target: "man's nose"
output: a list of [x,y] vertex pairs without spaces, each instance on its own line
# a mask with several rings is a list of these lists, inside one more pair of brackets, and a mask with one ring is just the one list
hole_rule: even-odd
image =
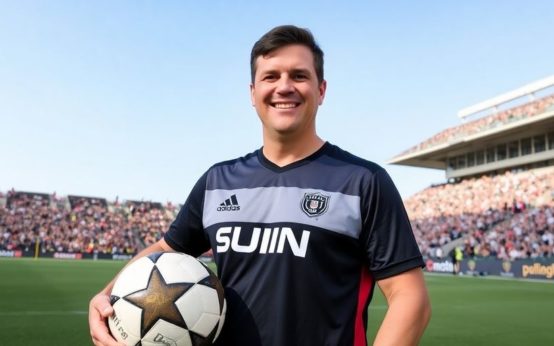
[[278,93],[285,94],[290,93],[294,91],[293,81],[287,76],[286,76],[279,79],[276,92],[277,91]]

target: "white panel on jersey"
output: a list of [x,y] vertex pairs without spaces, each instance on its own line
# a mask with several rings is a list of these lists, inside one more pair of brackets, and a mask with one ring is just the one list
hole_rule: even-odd
[[[205,228],[218,223],[240,222],[257,223],[272,223],[289,222],[310,225],[352,237],[357,239],[361,231],[360,197],[346,194],[315,189],[306,189],[294,187],[259,187],[261,188],[226,190],[212,190],[206,191],[203,209],[203,224]],[[325,209],[311,216],[307,215],[303,209],[303,204],[306,194],[320,194],[327,197]],[[234,194],[239,208],[235,210],[227,210],[219,208],[221,203]]]

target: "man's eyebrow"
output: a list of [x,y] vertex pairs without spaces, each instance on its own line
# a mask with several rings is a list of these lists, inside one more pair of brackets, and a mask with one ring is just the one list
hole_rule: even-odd
[[266,70],[260,70],[260,74],[277,74],[279,73],[278,70],[274,69],[268,69]]
[[311,75],[311,73],[310,69],[306,68],[296,68],[291,71],[293,73],[301,73]]
[[[312,74],[309,68],[294,68],[291,70],[287,72],[295,74],[301,73],[305,74],[310,75]],[[260,74],[266,75],[271,74],[280,74],[281,72],[280,70],[274,69],[268,69],[266,70],[260,70]]]

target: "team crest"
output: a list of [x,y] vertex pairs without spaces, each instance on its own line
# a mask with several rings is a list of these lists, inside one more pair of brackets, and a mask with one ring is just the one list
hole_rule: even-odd
[[305,214],[309,216],[309,217],[313,217],[321,215],[327,211],[329,203],[330,196],[322,194],[318,192],[316,193],[305,193],[301,204],[301,208]]

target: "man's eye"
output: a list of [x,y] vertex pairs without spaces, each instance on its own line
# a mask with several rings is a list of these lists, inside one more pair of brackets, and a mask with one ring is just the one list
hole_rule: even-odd
[[297,74],[299,75],[295,75],[294,78],[296,80],[306,80],[307,78],[307,76],[303,74]]
[[272,75],[267,75],[263,77],[262,80],[267,81],[271,81],[276,79],[276,76]]

